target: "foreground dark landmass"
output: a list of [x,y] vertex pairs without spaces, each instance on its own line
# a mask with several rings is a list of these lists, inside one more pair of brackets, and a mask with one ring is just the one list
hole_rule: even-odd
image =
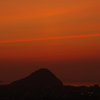
[[79,87],[67,86],[63,86],[62,82],[51,72],[47,69],[42,69],[35,71],[35,72],[28,76],[24,78],[11,83],[12,84],[6,85],[0,85],[0,100],[100,100],[100,87],[98,85],[94,85],[94,87],[90,86],[92,87],[87,87],[83,86]]
[[92,87],[93,86],[89,87],[82,86],[80,87],[67,86],[59,87],[54,87],[46,88],[42,87],[34,88],[13,88],[13,89],[8,86],[0,86],[0,100],[100,100],[100,87],[96,86]]

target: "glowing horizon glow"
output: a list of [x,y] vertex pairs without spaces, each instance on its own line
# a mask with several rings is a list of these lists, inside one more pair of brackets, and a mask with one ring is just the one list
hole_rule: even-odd
[[100,36],[100,33],[96,34],[92,34],[84,35],[73,35],[69,36],[57,37],[43,38],[38,38],[30,39],[26,39],[12,40],[6,40],[0,41],[0,43],[7,43],[20,42],[25,42],[32,41],[45,40],[49,40],[62,39],[73,38],[77,38],[90,37]]

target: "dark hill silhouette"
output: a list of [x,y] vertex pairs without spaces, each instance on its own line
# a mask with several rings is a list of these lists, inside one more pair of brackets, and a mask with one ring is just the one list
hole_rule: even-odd
[[1,79],[0,82],[1,83],[2,83]]
[[19,80],[14,82],[10,84],[11,87],[15,87],[18,88],[16,87],[21,88],[30,88],[45,87],[50,87],[59,86],[63,86],[62,82],[51,72],[47,69],[40,69],[36,71],[31,74],[31,75]]

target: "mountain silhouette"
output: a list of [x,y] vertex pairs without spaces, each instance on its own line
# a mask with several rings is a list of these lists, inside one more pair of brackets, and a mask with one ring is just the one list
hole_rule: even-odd
[[18,88],[16,87],[21,88],[30,88],[45,87],[50,87],[63,86],[63,83],[51,72],[47,69],[43,68],[45,69],[40,69],[34,72],[30,75],[24,78],[17,81],[11,83],[10,85],[11,87],[15,87]]

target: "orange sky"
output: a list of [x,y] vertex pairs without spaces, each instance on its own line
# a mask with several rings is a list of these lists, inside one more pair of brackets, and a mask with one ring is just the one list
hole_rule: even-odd
[[[99,76],[92,76],[93,72],[96,69],[92,66],[93,71],[89,71],[88,69],[91,65],[91,61],[94,61],[92,65],[96,65],[95,67],[99,70],[100,62],[99,63],[100,57],[100,4],[100,0],[65,0],[35,0],[8,0],[0,1],[0,61],[0,71],[1,75],[0,76],[0,80],[8,81],[12,81],[20,78],[25,76],[39,68],[44,67],[51,69],[58,77],[60,77],[63,82],[67,82],[66,76],[67,78],[68,74],[66,74],[67,71],[71,73],[71,69],[74,69],[74,65],[69,64],[70,60],[73,64],[76,60],[75,66],[83,60],[84,64],[79,66],[82,66],[83,70],[79,68],[75,67],[75,68],[75,72],[69,77],[68,82],[72,81],[72,76],[77,78],[76,80],[80,82],[83,80],[79,77],[80,70],[83,74],[83,72],[87,69],[90,73],[86,80],[85,79],[86,75],[84,73],[82,77],[83,77],[84,81],[89,81],[89,82],[95,80],[97,77],[96,81],[99,82]],[[59,62],[63,62],[63,66],[58,66],[56,63]],[[60,70],[67,70],[66,71],[66,72],[64,71],[64,75],[60,74]],[[68,68],[67,63],[72,67],[70,67],[70,71],[68,71]],[[15,73],[19,72],[23,72],[18,75],[18,76],[13,73]],[[5,72],[9,74],[8,76],[4,75]],[[30,67],[34,64],[34,62],[36,67]],[[26,63],[30,65],[31,66],[25,66]],[[52,67],[50,67],[51,63],[52,62],[53,62]],[[7,72],[6,68],[10,70]],[[42,65],[39,65],[41,61]],[[73,74],[77,73],[76,76]],[[13,77],[12,74],[14,74],[15,75]],[[85,62],[88,61],[88,64]],[[22,65],[20,64],[25,63]],[[48,65],[49,67],[46,66]],[[58,70],[55,69],[57,68]]]

